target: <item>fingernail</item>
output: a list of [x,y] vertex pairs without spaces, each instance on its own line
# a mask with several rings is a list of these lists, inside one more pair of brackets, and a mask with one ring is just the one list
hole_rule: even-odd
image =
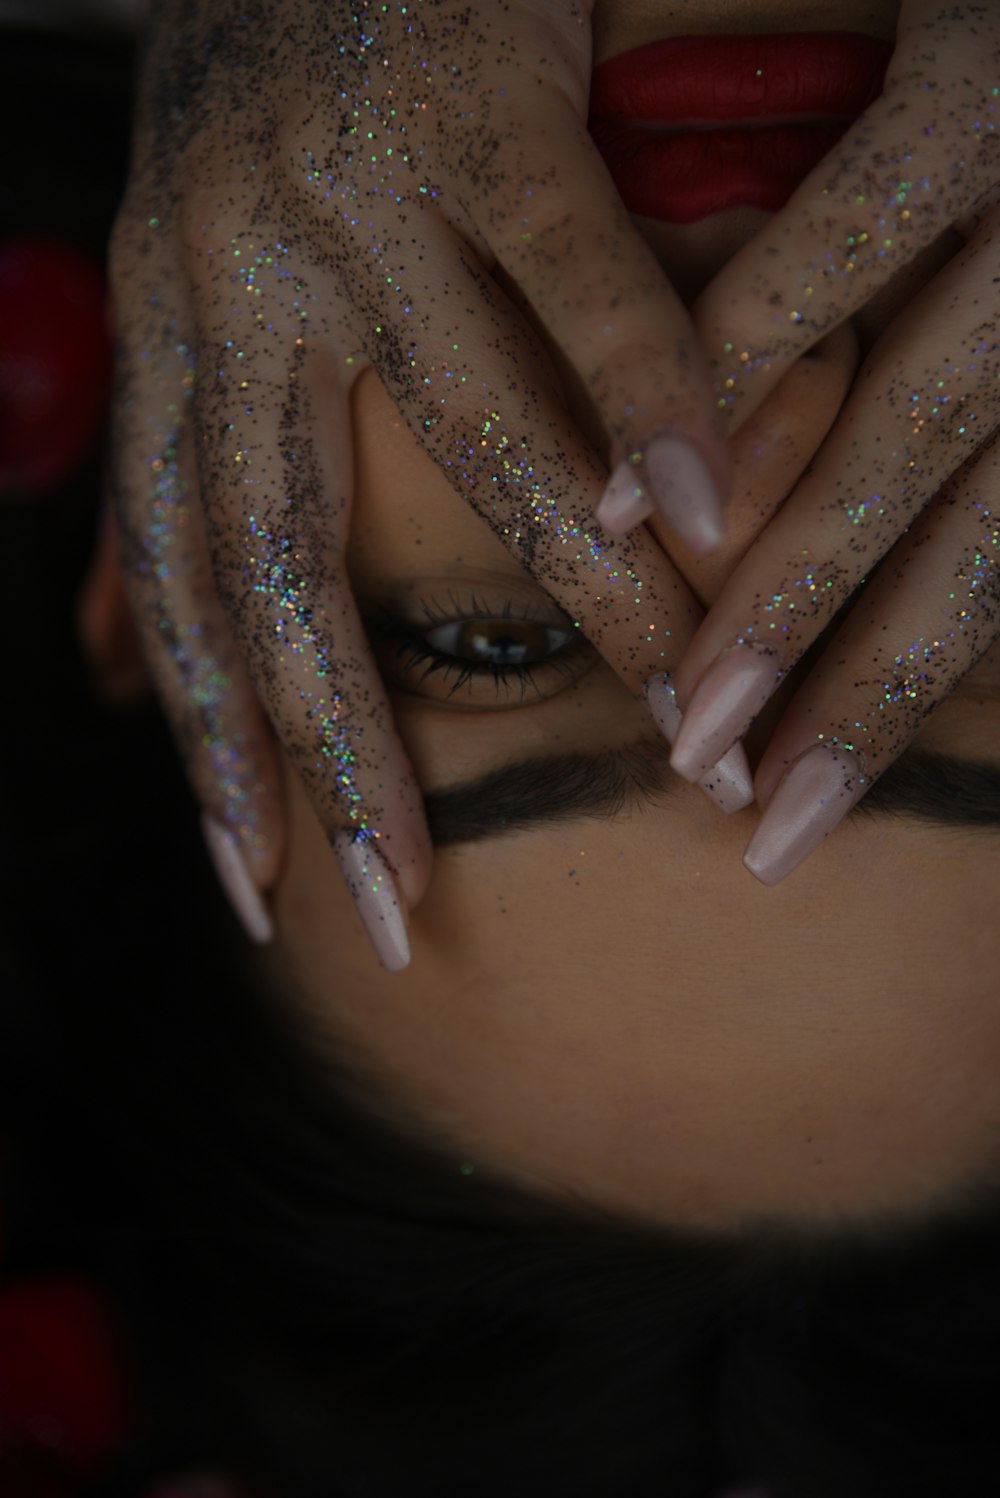
[[862,761],[856,753],[840,748],[818,746],[805,753],[788,771],[773,796],[744,856],[744,864],[761,882],[769,886],[779,883],[812,853],[859,800],[868,784]]
[[334,833],[333,848],[362,922],[380,962],[385,969],[392,972],[404,970],[410,962],[410,949],[404,911],[386,861],[370,839],[358,839],[349,830]]
[[656,510],[656,503],[647,492],[634,454],[621,462],[612,474],[595,511],[595,517],[601,526],[614,535],[624,535]]
[[725,813],[731,814],[744,809],[754,801],[753,779],[742,742],[738,741],[731,748],[698,783]]
[[699,556],[708,555],[725,537],[723,504],[704,459],[690,443],[672,433],[661,433],[626,457],[614,471],[595,513],[599,523],[613,534],[623,534],[658,509],[681,539]]
[[234,911],[249,938],[256,943],[263,944],[272,941],[274,936],[273,925],[262,896],[249,874],[236,838],[222,823],[204,813],[201,819],[203,835],[219,881]]
[[[728,815],[750,806],[754,798],[753,780],[743,746],[738,741],[698,782],[714,802]],[[644,693],[653,718],[670,744],[674,743],[682,721],[682,715],[676,701],[676,694],[668,673],[661,673],[649,679],[645,684]]]
[[724,652],[711,666],[700,681],[684,714],[671,757],[671,767],[684,778],[696,780],[721,758],[737,740],[741,739],[771,695],[782,675],[774,655],[750,646],[736,646]]

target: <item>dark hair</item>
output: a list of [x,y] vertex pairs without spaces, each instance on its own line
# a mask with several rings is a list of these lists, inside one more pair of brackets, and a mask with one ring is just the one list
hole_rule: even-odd
[[762,1229],[729,1239],[635,1228],[535,1202],[392,1128],[358,1103],[351,1063],[323,1060],[281,999],[261,992],[204,861],[193,811],[163,726],[152,709],[114,716],[95,705],[73,643],[72,605],[93,519],[73,496],[6,514],[7,558],[44,558],[44,568],[11,563],[5,574],[6,617],[23,625],[5,663],[3,958],[6,967],[0,1027],[0,1128],[14,1143],[4,1195],[8,1272],[83,1272],[104,1288],[122,1336],[133,1412],[129,1445],[95,1498],[135,1498],[146,1482],[169,1471],[211,1466],[241,1477],[256,1498],[707,1498],[728,1482],[763,1480],[775,1498],[958,1498],[1000,1488],[1000,1212],[989,1198],[933,1223],[813,1240]]

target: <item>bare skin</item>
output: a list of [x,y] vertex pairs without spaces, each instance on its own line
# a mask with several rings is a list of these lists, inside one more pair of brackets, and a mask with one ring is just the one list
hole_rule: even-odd
[[[607,821],[584,821],[438,850],[429,895],[410,921],[415,961],[404,975],[378,971],[327,860],[322,832],[290,775],[293,804],[288,864],[278,887],[276,913],[283,940],[269,962],[278,984],[293,984],[323,1026],[354,1039],[389,1093],[423,1125],[442,1132],[455,1156],[549,1192],[639,1216],[726,1227],[759,1215],[809,1221],[924,1210],[996,1163],[1000,1120],[1000,929],[995,918],[1000,836],[899,819],[849,820],[786,885],[767,891],[745,872],[736,855],[758,813],[722,818],[700,791],[665,773],[662,799]],[[553,603],[474,520],[418,451],[373,377],[360,382],[354,410],[364,465],[351,570],[358,594],[371,602],[474,597],[499,612],[512,600],[545,618]],[[484,685],[452,696],[400,666],[393,711],[425,790],[450,785],[513,759],[628,742],[648,731],[643,709],[606,664],[593,657],[575,683],[539,677],[544,702]],[[1000,656],[995,651],[925,724],[921,744],[977,758],[995,757],[1000,715]]]
[[[766,890],[739,863],[758,811],[723,819],[695,787],[663,771],[662,795],[621,814],[465,843],[419,859],[426,895],[409,914],[414,963],[401,975],[379,972],[330,855],[329,830],[340,816],[328,784],[304,786],[293,718],[301,709],[293,671],[270,673],[267,616],[245,609],[240,624],[251,673],[231,672],[251,712],[253,675],[287,750],[281,762],[288,816],[258,852],[280,939],[268,958],[274,982],[312,1012],[332,1039],[347,1034],[398,1108],[445,1140],[454,1157],[549,1192],[637,1216],[725,1227],[757,1216],[824,1223],[846,1216],[921,1213],[995,1166],[1000,1115],[997,889],[1000,837],[909,820],[848,819],[786,884]],[[390,654],[382,659],[389,703],[352,657],[349,691],[399,728],[400,757],[380,760],[375,792],[405,784],[410,824],[420,818],[414,786],[395,772],[409,762],[424,793],[518,758],[625,744],[650,734],[650,718],[637,689],[655,663],[668,598],[675,642],[686,643],[762,521],[784,497],[823,441],[857,369],[858,347],[848,332],[821,345],[821,359],[791,369],[812,387],[779,383],[732,443],[736,474],[728,550],[699,563],[656,521],[622,554],[652,578],[653,618],[615,649],[573,659],[578,675],[545,677],[544,700],[488,692],[423,695]],[[349,574],[363,610],[423,597],[485,601],[499,620],[511,604],[559,627],[558,593],[575,618],[594,603],[579,577],[551,570],[535,577],[462,501],[369,368],[353,384],[351,411],[356,456]],[[657,37],[697,30],[824,29],[829,8],[818,4],[695,3],[596,7],[595,61]],[[997,753],[1000,664],[994,649],[920,728],[922,743],[981,760]],[[752,212],[726,214],[683,230],[639,225],[671,280],[691,299],[763,222]],[[855,323],[864,350],[939,265],[932,243]],[[891,38],[898,5],[840,5],[837,25]],[[245,533],[218,523],[222,581],[246,576],[233,548]],[[783,686],[747,743],[755,766],[787,695]],[[605,460],[614,455],[592,412],[569,406]],[[251,431],[247,448],[266,469],[277,446]],[[947,591],[953,558],[944,548],[937,583]],[[540,353],[529,375],[551,398]],[[288,414],[285,364],[274,375]],[[334,564],[320,557],[314,576],[329,579]],[[274,439],[281,410],[265,401]],[[762,460],[755,448],[768,432],[775,439]],[[164,691],[179,700],[167,665]]]
[[[753,788],[766,813],[751,869],[768,884],[783,879],[896,758],[927,713],[997,637],[992,597],[1000,534],[984,512],[1000,424],[995,259],[999,228],[995,65],[1000,24],[993,6],[917,0],[837,7],[836,25],[897,41],[881,95],[748,244],[754,215],[725,215],[689,235],[636,233],[585,127],[591,63],[650,39],[688,31],[824,29],[832,17],[819,2],[602,6],[586,0],[361,4],[269,4],[247,14],[234,0],[161,1],[146,58],[132,174],[112,253],[120,340],[116,489],[135,614],[200,802],[259,890],[269,891],[281,867],[286,827],[275,739],[297,765],[382,960],[405,966],[405,917],[426,891],[432,859],[417,786],[356,615],[343,562],[355,494],[348,397],[362,370],[376,369],[417,441],[481,519],[582,629],[635,696],[666,670],[685,718],[672,749],[673,768],[694,781],[735,748],[777,681],[786,681],[842,603],[885,556],[908,584],[862,592],[851,623],[777,721]],[[857,313],[867,362],[823,452],[702,620],[708,589],[683,544],[715,545],[736,442],[805,353]],[[679,471],[643,470],[642,501],[662,506],[655,548],[634,514],[615,527],[600,498],[609,479],[631,493],[636,468],[664,434]],[[833,784],[799,839],[803,770]],[[868,352],[877,317],[923,284],[920,302]],[[554,393],[553,363],[588,400],[571,424]],[[880,683],[917,640],[934,642],[907,662],[889,713]],[[945,599],[977,586],[942,632],[933,580]],[[949,561],[938,579],[925,576],[926,542]],[[870,611],[886,622],[881,652],[871,655]],[[733,699],[715,667],[742,677]],[[971,585],[969,555],[985,558]]]

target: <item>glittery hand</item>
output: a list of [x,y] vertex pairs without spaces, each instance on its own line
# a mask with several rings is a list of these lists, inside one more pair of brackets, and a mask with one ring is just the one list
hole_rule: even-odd
[[736,741],[845,604],[851,608],[786,707],[758,767],[755,793],[766,814],[747,852],[747,865],[766,883],[777,883],[811,853],[907,744],[919,725],[995,640],[1000,628],[1000,282],[1000,10],[988,4],[945,11],[917,0],[902,6],[899,40],[883,95],[779,213],[722,271],[695,308],[732,430],[746,420],[805,346],[858,310],[896,274],[927,251],[946,263],[876,341],[818,458],[727,582],[692,643],[674,682],[685,717],[672,754],[674,767],[691,779]]
[[[431,854],[417,783],[398,737],[347,583],[344,559],[353,490],[350,389],[361,370],[374,366],[407,424],[457,489],[575,620],[633,689],[675,661],[701,613],[669,559],[643,534],[616,541],[592,521],[607,475],[557,402],[555,366],[530,325],[537,318],[588,389],[615,458],[637,453],[654,427],[668,518],[695,548],[717,536],[727,456],[691,323],[622,209],[585,129],[590,57],[584,14],[575,4],[357,4],[312,0],[247,8],[236,0],[165,1],[157,8],[143,68],[132,172],[111,255],[120,340],[115,484],[131,598],[161,693],[210,825],[210,842],[258,935],[270,925],[257,893],[272,884],[282,860],[283,795],[278,744],[307,788],[384,964],[400,968],[409,959],[404,909],[422,898]],[[612,510],[626,491],[611,483]]]
[[330,400],[317,446],[300,282],[287,298],[270,295],[264,335],[255,320],[255,274],[262,280],[275,259],[253,255],[243,236],[220,248],[236,258],[247,244],[248,276],[214,286],[185,278],[173,241],[124,213],[118,222],[112,258],[120,334],[112,483],[120,520],[123,571],[146,654],[204,816],[207,841],[222,880],[251,937],[270,940],[273,926],[263,898],[282,868],[286,805],[277,743],[281,742],[315,802],[380,959],[389,968],[405,967],[409,957],[404,902],[420,898],[431,855],[419,792],[399,739],[342,570],[348,496],[329,489],[323,465],[351,452],[346,401]]

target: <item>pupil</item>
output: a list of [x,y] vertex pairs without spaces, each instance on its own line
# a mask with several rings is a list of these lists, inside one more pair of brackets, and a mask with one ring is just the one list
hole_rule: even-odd
[[463,631],[461,643],[462,654],[470,658],[496,666],[519,665],[530,659],[541,659],[546,651],[541,629],[528,623],[513,626],[507,621],[495,625],[481,622],[470,623]]

